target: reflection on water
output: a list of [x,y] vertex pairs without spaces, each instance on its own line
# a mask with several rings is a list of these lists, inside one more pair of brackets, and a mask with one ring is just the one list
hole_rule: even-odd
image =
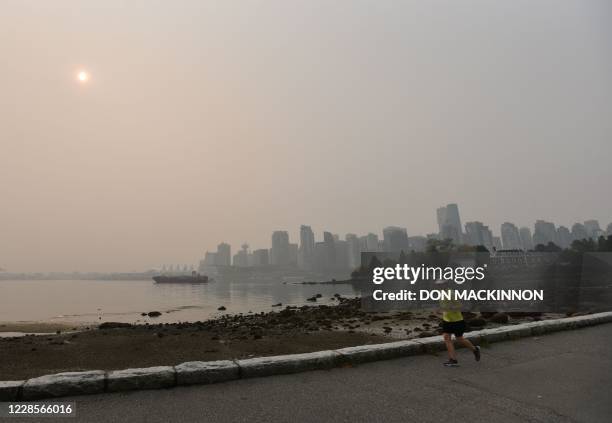
[[[272,304],[295,305],[311,304],[305,300],[318,293],[324,295],[316,303],[329,304],[334,293],[338,293],[344,296],[354,296],[358,295],[350,284],[324,285],[284,284],[278,280],[258,279],[245,281],[215,281],[205,284],[158,284],[152,281],[45,280],[0,281],[0,321],[49,321],[87,323],[109,321],[136,322],[170,322],[203,320],[225,313],[240,313],[268,311],[273,310]],[[141,312],[162,311],[162,316],[156,318],[142,317]],[[228,310],[221,312],[216,310],[222,305]]]

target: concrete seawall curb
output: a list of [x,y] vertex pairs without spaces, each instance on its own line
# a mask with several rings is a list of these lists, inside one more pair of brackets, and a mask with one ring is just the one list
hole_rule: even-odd
[[[173,366],[162,366],[138,369],[115,370],[106,372],[99,370],[80,372],[70,372],[47,375],[23,381],[0,381],[0,401],[34,400],[46,398],[113,392],[140,389],[158,389],[184,385],[216,383],[243,378],[258,377],[325,369],[351,364],[358,364],[373,361],[383,360],[439,351],[445,348],[440,335],[433,337],[371,345],[365,345],[326,351],[238,360],[224,360],[208,362],[188,362]],[[612,322],[612,311],[590,315],[526,323],[509,326],[505,326],[466,333],[465,337],[477,344],[483,342],[492,343],[532,336],[538,336],[557,331],[574,329]]]

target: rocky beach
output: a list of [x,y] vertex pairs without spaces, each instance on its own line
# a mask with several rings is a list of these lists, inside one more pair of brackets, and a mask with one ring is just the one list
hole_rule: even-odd
[[[218,318],[195,322],[134,324],[115,322],[106,322],[99,325],[76,328],[54,326],[55,334],[32,335],[0,338],[0,372],[3,380],[28,378],[50,373],[99,369],[105,370],[175,364],[180,362],[196,360],[205,361],[308,352],[359,345],[384,343],[396,340],[430,336],[440,333],[440,317],[434,312],[386,312],[368,313],[361,310],[359,298],[344,298],[337,294],[334,298],[335,305],[316,305],[318,296],[312,298],[313,305],[298,307],[275,304],[279,311],[241,314],[225,314]],[[558,317],[553,315],[486,313],[481,314],[465,313],[470,330]],[[51,326],[44,324],[25,326],[4,324],[0,329],[5,332],[20,327],[47,331]],[[158,315],[155,311],[142,312],[151,316]]]

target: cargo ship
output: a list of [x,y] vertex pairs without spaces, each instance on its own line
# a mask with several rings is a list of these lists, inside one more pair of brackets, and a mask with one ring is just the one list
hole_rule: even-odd
[[157,283],[179,283],[194,284],[205,283],[209,282],[208,276],[199,274],[194,271],[191,275],[166,275],[154,276],[152,279]]

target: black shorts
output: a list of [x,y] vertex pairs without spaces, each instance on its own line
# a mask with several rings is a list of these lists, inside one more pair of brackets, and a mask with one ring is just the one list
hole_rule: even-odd
[[466,324],[464,320],[460,320],[462,321],[450,322],[442,321],[442,327],[443,333],[453,334],[457,337],[462,337],[466,329]]

